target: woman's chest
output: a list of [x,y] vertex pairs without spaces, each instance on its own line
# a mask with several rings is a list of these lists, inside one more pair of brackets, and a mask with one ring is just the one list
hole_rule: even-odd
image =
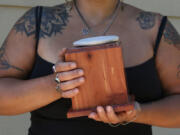
[[[144,34],[139,32],[135,32],[135,30],[127,29],[122,29],[118,30],[114,29],[109,30],[108,35],[118,35],[122,44],[123,56],[126,76],[128,89],[131,94],[135,95],[138,101],[144,102],[159,98],[161,95],[161,88],[159,79],[157,74],[153,57],[153,46],[150,41],[148,37]],[[79,39],[88,37],[90,36],[83,36],[81,32],[80,33],[80,28],[77,29],[73,27],[75,29],[70,30],[69,28],[64,30],[63,34],[59,34],[54,37],[51,38],[41,39],[39,43],[38,49],[38,53],[40,57],[36,63],[36,70],[34,74],[39,73],[41,73],[41,75],[46,75],[47,71],[51,71],[51,68],[54,62],[55,64],[58,60],[59,53],[62,48],[69,48],[73,46],[73,42],[79,40]],[[41,67],[50,67],[42,73],[42,71]]]
[[[124,32],[112,30],[108,32],[108,35],[115,35],[119,36],[123,52],[123,56],[124,62],[125,67],[129,67],[138,65],[146,61],[152,57],[153,55],[153,50],[152,45],[149,41],[147,37],[142,35],[135,35],[135,33],[133,32]],[[81,32],[73,31],[71,32],[67,30],[65,30],[63,34],[56,35],[55,37],[45,39],[41,39],[38,46],[38,54],[44,59],[52,63],[56,63],[58,60],[59,52],[60,52],[62,48],[69,48],[73,47],[73,42],[83,38],[91,37],[91,35],[84,36]]]

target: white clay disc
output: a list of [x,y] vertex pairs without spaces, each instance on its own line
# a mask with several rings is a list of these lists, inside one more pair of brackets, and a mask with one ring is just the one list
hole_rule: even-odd
[[91,46],[95,45],[104,44],[112,42],[116,42],[119,41],[119,37],[117,36],[111,35],[113,36],[101,36],[86,38],[82,39],[74,42],[73,45],[74,46]]

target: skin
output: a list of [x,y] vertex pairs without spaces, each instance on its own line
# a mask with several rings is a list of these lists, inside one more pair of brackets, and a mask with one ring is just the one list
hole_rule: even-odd
[[[83,84],[85,81],[83,70],[78,68],[77,64],[73,62],[64,62],[63,60],[64,48],[72,47],[72,42],[91,35],[82,35],[81,30],[84,26],[73,6],[72,11],[66,11],[64,5],[54,7],[50,8],[46,7],[43,11],[39,45],[38,46],[38,55],[47,61],[55,64],[56,71],[57,73],[36,79],[28,80],[24,80],[28,74],[32,70],[35,57],[35,33],[34,8],[29,11],[15,24],[1,50],[1,61],[6,61],[8,66],[0,69],[0,104],[0,115],[13,115],[32,111],[51,103],[63,97],[66,98],[71,98],[79,93],[77,87]],[[180,61],[179,63],[180,55],[179,49],[180,43],[180,36],[170,22],[168,22],[165,29],[158,51],[155,61],[156,63],[156,68],[166,97],[160,100],[150,102],[152,103],[141,104],[142,111],[136,109],[126,112],[116,114],[110,105],[104,108],[100,106],[97,107],[97,112],[92,112],[89,116],[89,118],[106,123],[112,123],[114,124],[134,120],[134,122],[165,127],[180,127],[180,115],[179,117],[180,107],[176,103],[180,102],[180,76]],[[119,14],[108,33],[118,35],[121,39],[124,53],[123,55],[125,67],[135,66],[145,62],[153,56],[153,49],[160,24],[162,16],[156,13],[146,12],[126,4],[124,4],[124,11],[119,10]],[[107,17],[112,14],[113,8],[116,6],[117,0],[110,1],[108,0],[77,0],[79,10],[92,28],[94,32],[102,31],[106,26],[110,20]],[[62,82],[60,86],[62,91],[61,94],[55,91],[56,84],[54,81],[56,74]],[[1,62],[1,68],[5,65]],[[130,36],[132,40],[128,40]],[[18,51],[23,52],[17,54]],[[137,116],[136,120],[133,119]],[[70,66],[74,64],[76,66]]]
[[78,94],[79,90],[80,89],[76,88],[85,82],[85,78],[83,77],[84,73],[82,69],[75,69],[77,68],[77,64],[73,62],[63,62],[63,57],[65,53],[66,49],[67,48],[63,48],[61,52],[60,53],[60,58],[61,58],[55,65],[55,70],[60,81],[62,81],[62,83],[58,84],[61,90],[61,97],[66,98],[71,98],[77,94]]
[[79,0],[75,3],[77,3],[77,7],[78,6],[80,11],[83,15],[87,21],[90,25],[91,26],[95,26],[101,23],[107,19],[105,18],[107,18],[112,15],[113,11],[113,8],[114,10],[118,2],[117,0],[111,0],[111,2],[108,0],[104,0],[102,5],[102,0],[98,0],[92,1],[88,0],[82,1],[84,0]]
[[0,49],[0,59],[1,67],[0,68],[1,70],[6,69],[4,70],[12,68],[18,70],[19,72],[23,72],[23,69],[21,69],[15,66],[9,64],[8,59],[6,56],[5,54],[4,56],[5,52],[6,48],[5,48],[7,44],[7,39],[6,39],[3,44],[1,48]]

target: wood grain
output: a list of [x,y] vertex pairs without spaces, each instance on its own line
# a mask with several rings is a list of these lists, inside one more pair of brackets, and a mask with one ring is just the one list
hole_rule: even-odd
[[80,93],[72,99],[72,110],[78,112],[78,111],[82,112],[82,110],[86,111],[99,105],[103,106],[108,105],[123,105],[128,103],[129,102],[126,84],[126,81],[124,69],[124,65],[122,57],[122,50],[120,46],[121,45],[113,44],[107,44],[105,45],[89,47],[72,48],[68,49],[65,55],[65,60],[68,61],[74,61],[77,63],[78,67],[83,69],[85,73],[85,77],[86,81],[83,85],[79,87],[80,91]]

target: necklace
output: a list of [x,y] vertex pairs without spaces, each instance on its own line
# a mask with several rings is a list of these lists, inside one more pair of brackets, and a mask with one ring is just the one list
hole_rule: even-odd
[[[98,35],[94,32],[93,32],[92,28],[91,28],[81,13],[78,8],[76,2],[76,0],[74,0],[74,2],[75,8],[80,18],[86,27],[87,28],[83,28],[82,31],[82,35],[86,35],[91,34]],[[110,22],[106,27],[102,33],[102,35],[106,35],[106,34],[112,25],[116,18],[118,14],[119,4],[120,6],[120,0],[118,0],[118,2],[112,14]]]

